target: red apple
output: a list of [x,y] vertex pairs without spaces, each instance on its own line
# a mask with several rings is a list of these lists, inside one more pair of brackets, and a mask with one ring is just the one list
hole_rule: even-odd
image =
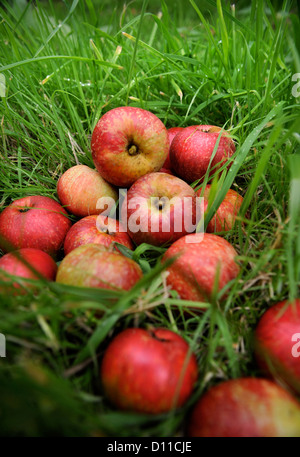
[[[118,198],[118,195],[114,187],[103,179],[101,175],[95,170],[85,165],[77,165],[68,169],[60,178],[57,184],[57,194],[62,205],[72,214],[80,217],[84,217],[90,215],[99,214],[106,210],[110,210],[115,204]],[[107,200],[107,208],[106,205],[97,203],[100,198]]]
[[65,256],[74,249],[81,245],[94,243],[97,244],[101,244],[108,247],[111,243],[116,242],[122,244],[132,250],[133,250],[133,245],[131,239],[122,227],[119,221],[113,219],[106,216],[98,215],[92,215],[83,218],[74,224],[69,231],[65,239],[64,246]]
[[[50,281],[54,281],[56,276],[57,266],[52,257],[45,252],[38,249],[30,248],[25,248],[5,254],[0,260],[0,282],[10,280],[3,272],[13,276],[17,276],[21,278],[34,279],[40,279],[40,276]],[[12,287],[14,291],[21,291],[21,285],[14,281]],[[0,286],[0,291],[7,291],[6,286]],[[28,287],[32,287],[32,284],[23,282]]]
[[130,188],[127,194],[127,199],[123,202],[121,210],[121,215],[124,226],[126,225],[129,235],[136,244],[146,243],[158,246],[174,241],[187,233],[194,232],[196,228],[196,198],[194,189],[182,180],[166,173],[157,172],[148,174],[138,179]]
[[172,264],[166,270],[170,273],[167,277],[167,284],[174,290],[178,292],[180,298],[187,300],[198,301],[209,301],[212,296],[216,282],[217,290],[220,291],[227,283],[235,278],[239,271],[239,267],[236,261],[237,252],[229,242],[220,236],[205,233],[201,234],[195,233],[183,237],[173,243],[166,252],[163,257],[162,261],[178,256]]
[[[224,199],[218,208],[215,214],[210,221],[207,226],[206,232],[210,233],[217,232],[228,231],[232,229],[234,225],[241,206],[243,202],[243,197],[238,193],[230,188],[226,194]],[[211,190],[211,185],[207,184],[203,192],[202,196],[204,199],[204,211],[206,211],[208,207],[209,197]],[[201,187],[195,194],[200,198],[202,190]]]
[[70,252],[62,261],[59,266],[56,278],[57,282],[69,285],[84,287],[99,288],[118,290],[130,290],[143,275],[141,269],[137,263],[116,251],[112,251],[109,247],[97,244],[86,244],[78,247]]
[[167,129],[159,118],[149,111],[139,108],[124,106],[110,110],[101,117],[96,126],[93,132],[91,142],[92,154],[95,166],[104,179],[113,184],[120,187],[128,187],[132,184],[140,177],[148,173],[158,171],[162,168],[167,156],[169,148]]
[[156,414],[167,412],[174,408],[183,406],[192,393],[197,377],[197,362],[194,354],[190,352],[189,346],[181,336],[167,329],[161,328],[146,330],[139,328],[128,328],[116,336],[105,351],[101,367],[101,379],[105,393],[110,401],[118,408],[141,413]]
[[263,315],[260,319],[254,334],[254,343],[256,359],[263,372],[294,391],[300,395],[300,299],[296,299],[294,302],[290,303],[286,300],[280,302],[270,307]]
[[[177,134],[183,130],[183,127],[172,127],[167,130],[169,142],[169,147],[171,147],[171,144],[174,138]],[[167,158],[165,161],[163,165],[163,168],[159,171],[164,172],[168,172],[165,170],[170,170],[168,171],[172,174],[171,170],[172,170],[169,154],[169,152]]]
[[300,437],[300,403],[287,391],[273,382],[266,379],[246,377],[224,381],[217,385],[210,388],[200,399],[195,406],[188,421],[188,436],[193,437]]
[[67,213],[61,205],[51,198],[42,196],[29,196],[16,200],[4,209],[0,215],[0,247],[4,252],[29,247],[39,249],[48,253],[55,258],[63,245],[65,237],[71,226],[71,222],[68,218]]
[[[216,126],[206,125],[197,125],[184,128],[182,132],[179,132],[173,140],[170,149],[170,160],[172,168],[176,175],[180,177],[189,183],[199,180],[203,180],[208,168],[217,141],[220,134],[221,128]],[[213,173],[227,162],[229,167],[231,164],[229,160],[232,155],[235,151],[235,146],[227,131],[223,131],[214,157],[211,162],[209,176]]]

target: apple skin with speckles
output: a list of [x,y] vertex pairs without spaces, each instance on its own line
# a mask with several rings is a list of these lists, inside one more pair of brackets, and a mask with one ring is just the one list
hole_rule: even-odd
[[173,243],[165,253],[162,260],[163,262],[174,257],[174,262],[167,269],[167,284],[178,293],[181,299],[196,301],[210,301],[214,290],[215,282],[218,280],[217,290],[220,291],[230,281],[236,278],[240,268],[236,261],[237,252],[229,242],[220,236],[213,234],[204,233],[198,242],[199,236],[198,232],[184,236]]
[[286,390],[269,379],[245,377],[224,381],[208,389],[195,405],[187,421],[187,435],[191,437],[300,437],[300,404],[297,399]]
[[77,247],[65,256],[59,266],[56,278],[56,282],[68,285],[83,287],[98,288],[125,291],[129,290],[142,278],[143,274],[141,268],[135,261],[108,247],[98,244],[88,244]]
[[119,409],[149,414],[158,414],[165,413],[174,408],[178,408],[184,405],[192,393],[198,378],[198,369],[195,355],[191,352],[188,343],[179,335],[165,328],[158,328],[146,330],[141,328],[128,328],[117,335],[110,343],[104,353],[101,366],[100,376],[105,394],[112,404]]
[[258,323],[254,333],[254,351],[257,362],[264,374],[272,378],[300,396],[300,298],[289,303],[287,299],[273,305],[265,311]]
[[23,248],[35,248],[44,251],[56,259],[63,245],[66,235],[72,224],[65,209],[57,202],[53,199],[49,197],[39,196],[29,196],[14,201],[9,206],[4,209],[0,215],[0,248],[5,252]]
[[[42,250],[31,248],[23,248],[6,254],[0,258],[0,277],[1,281],[6,281],[6,278],[10,283],[10,279],[3,274],[3,272],[9,275],[16,276],[20,278],[32,279],[37,280],[43,278],[49,281],[54,281],[57,273],[57,266],[53,258],[48,254]],[[0,292],[8,293],[11,288],[14,295],[25,292],[25,290],[21,285],[14,281],[13,285],[0,285]],[[34,285],[28,282],[24,282],[24,287],[33,289]]]
[[[175,174],[187,182],[192,183],[197,180],[202,182],[207,171],[217,141],[220,134],[221,128],[216,126],[208,125],[193,125],[185,128],[174,137],[170,149],[170,161],[172,169]],[[221,166],[228,162],[228,169],[231,164],[230,159],[235,151],[235,146],[234,142],[230,137],[227,131],[223,130],[216,152],[210,166],[209,176],[216,172]]]
[[[220,232],[229,231],[233,228],[241,206],[243,202],[243,197],[237,192],[232,189],[229,189],[220,205],[219,206],[215,214],[211,219],[207,226],[206,231],[208,233]],[[211,189],[211,185],[207,184],[204,190],[202,194],[202,188],[196,191],[196,196],[200,197],[202,195],[204,199],[204,211],[208,209],[209,196]]]
[[[130,188],[122,205],[121,212],[121,218],[123,225],[127,227],[128,233],[135,244],[147,243],[156,246],[161,246],[164,244],[169,244],[184,235],[195,231],[196,225],[196,196],[193,188],[181,179],[166,173],[158,172],[148,174],[138,179]],[[137,220],[137,224],[133,223]]]
[[95,166],[102,177],[112,184],[119,187],[129,187],[139,178],[148,173],[159,171],[162,167],[167,157],[169,149],[169,143],[167,129],[159,118],[153,113],[141,108],[122,106],[111,110],[105,113],[98,121],[92,133],[91,144],[92,155]]
[[[75,165],[64,172],[57,182],[57,192],[60,202],[69,213],[79,217],[83,217],[96,214],[101,214],[104,210],[109,211],[118,199],[118,194],[115,188],[109,183],[104,180],[97,170],[91,168],[85,165]],[[109,198],[110,202],[107,207],[104,205],[97,205],[97,203],[100,198]]]
[[64,251],[66,256],[68,254],[73,250],[78,247],[85,244],[101,244],[108,247],[112,243],[119,243],[132,250],[135,248],[129,236],[122,227],[119,221],[106,216],[98,215],[91,215],[81,219],[73,225],[67,234],[64,244]]

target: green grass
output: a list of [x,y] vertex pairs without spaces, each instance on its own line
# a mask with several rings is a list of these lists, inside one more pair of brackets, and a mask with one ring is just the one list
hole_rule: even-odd
[[[18,297],[1,293],[0,298],[0,331],[7,337],[7,357],[0,362],[0,401],[1,435],[41,436],[58,435],[171,436],[183,434],[189,409],[205,389],[221,380],[244,375],[260,375],[253,357],[252,339],[255,326],[262,313],[276,301],[298,296],[300,276],[299,204],[300,100],[292,95],[292,75],[299,72],[299,13],[295,2],[241,2],[234,9],[228,2],[191,0],[183,2],[131,2],[124,8],[122,2],[75,1],[71,2],[6,2],[0,9],[0,72],[6,79],[6,96],[0,99],[0,204],[2,209],[13,200],[28,195],[39,194],[57,199],[56,182],[64,170],[77,163],[93,166],[90,148],[90,137],[97,120],[108,110],[121,105],[137,106],[152,111],[169,127],[196,124],[214,124],[229,129],[237,145],[232,167],[216,178],[216,196],[207,218],[212,216],[229,188],[237,190],[245,197],[239,221],[233,230],[225,235],[238,252],[241,271],[222,302],[217,295],[213,303],[197,304],[203,311],[186,314],[183,309],[191,303],[182,301],[172,292],[166,293],[160,258],[165,249],[144,245],[129,253],[142,266],[145,276],[133,290],[125,294],[67,287],[57,284],[38,284],[38,293]],[[197,357],[199,369],[199,382],[191,399],[182,409],[163,416],[151,417],[116,411],[103,396],[99,379],[99,366],[103,352],[113,335],[128,326],[166,326],[182,335],[190,344]]]

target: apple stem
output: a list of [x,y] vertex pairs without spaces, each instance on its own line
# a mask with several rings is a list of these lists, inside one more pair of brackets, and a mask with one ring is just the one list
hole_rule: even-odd
[[138,154],[139,152],[138,147],[134,144],[132,144],[128,146],[128,151],[129,155],[133,156]]
[[153,338],[157,340],[157,341],[164,342],[170,342],[170,339],[162,338],[156,335],[156,333],[151,329],[148,330],[148,331],[152,337]]

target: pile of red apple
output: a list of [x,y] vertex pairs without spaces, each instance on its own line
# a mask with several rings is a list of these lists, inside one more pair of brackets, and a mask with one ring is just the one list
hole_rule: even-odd
[[[0,248],[5,253],[0,260],[0,293],[26,293],[27,288],[34,288],[34,281],[27,283],[26,279],[42,279],[77,286],[128,291],[142,278],[143,272],[139,264],[122,253],[121,244],[131,251],[143,243],[167,248],[160,262],[172,259],[167,269],[167,284],[170,290],[177,292],[179,299],[209,303],[217,292],[220,300],[240,272],[236,249],[222,236],[234,227],[244,198],[231,188],[203,233],[198,229],[210,201],[210,182],[212,177],[231,166],[235,145],[228,132],[214,125],[198,125],[167,129],[158,117],[147,110],[131,107],[119,107],[106,112],[97,123],[92,135],[91,146],[94,168],[84,165],[73,166],[64,172],[57,183],[58,201],[42,196],[30,196],[15,200],[0,213]],[[255,332],[255,355],[263,377],[234,379],[220,383],[205,392],[187,415],[186,433],[190,436],[300,436],[300,405],[296,397],[300,392],[300,299],[292,303],[282,302],[269,309],[261,319]],[[100,374],[104,393],[115,407],[140,413],[161,414],[186,405],[196,387],[200,377],[196,358],[189,345],[180,335],[164,328],[127,328],[115,336],[104,352]]]

